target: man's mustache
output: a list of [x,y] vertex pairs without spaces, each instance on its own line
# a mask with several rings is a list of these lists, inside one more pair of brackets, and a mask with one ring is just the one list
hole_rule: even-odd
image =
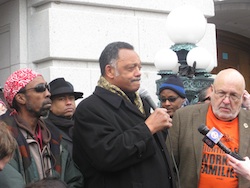
[[137,82],[141,80],[141,78],[136,78],[138,79],[132,79],[131,82]]

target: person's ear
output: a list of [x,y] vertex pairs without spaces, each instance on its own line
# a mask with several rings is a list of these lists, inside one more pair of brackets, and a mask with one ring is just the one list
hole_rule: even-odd
[[26,103],[26,99],[24,94],[22,93],[17,93],[15,97],[15,101],[16,99],[17,103],[24,104]]
[[215,91],[214,90],[214,85],[212,83],[210,87],[211,87],[211,92]]
[[107,77],[113,79],[115,75],[115,68],[109,64],[105,66],[105,72]]

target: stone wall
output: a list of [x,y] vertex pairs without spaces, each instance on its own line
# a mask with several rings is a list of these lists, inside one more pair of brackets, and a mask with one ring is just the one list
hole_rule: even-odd
[[[166,19],[170,11],[175,8],[184,4],[194,5],[203,11],[205,17],[212,17],[214,14],[214,7],[213,0],[133,0],[59,0],[55,1],[51,0],[10,0],[0,5],[0,41],[0,85],[3,85],[8,75],[15,70],[21,67],[30,67],[43,74],[45,78],[48,82],[53,79],[59,77],[64,77],[74,85],[76,91],[80,91],[84,92],[84,97],[89,96],[93,91],[100,74],[98,59],[101,52],[108,43],[115,41],[125,41],[130,43],[135,47],[135,51],[140,55],[143,66],[142,71],[142,87],[146,88],[152,96],[156,103],[157,102],[155,82],[159,77],[153,63],[156,52],[162,48],[169,47],[173,44],[167,36],[166,27]],[[215,26],[212,24],[208,24],[206,33],[204,37],[198,45],[203,46],[207,49],[216,57],[216,45]]]

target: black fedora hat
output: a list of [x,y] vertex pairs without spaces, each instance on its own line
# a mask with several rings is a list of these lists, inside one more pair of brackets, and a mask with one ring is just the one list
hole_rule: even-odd
[[75,96],[75,100],[80,99],[78,98],[83,98],[83,93],[81,92],[74,92],[74,88],[72,84],[69,82],[68,82],[63,78],[57,78],[55,79],[49,83],[50,88],[51,98],[53,98],[55,96],[65,94],[73,94]]

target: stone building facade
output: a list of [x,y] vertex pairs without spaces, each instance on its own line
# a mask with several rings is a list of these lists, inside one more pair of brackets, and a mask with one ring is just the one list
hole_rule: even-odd
[[[157,51],[163,48],[169,47],[173,44],[167,36],[166,27],[166,19],[170,11],[179,6],[184,4],[196,6],[203,12],[206,18],[214,16],[214,5],[213,0],[114,0],[0,0],[0,84],[2,87],[6,79],[12,72],[20,68],[29,67],[43,74],[45,78],[48,82],[53,79],[59,77],[65,77],[65,79],[73,83],[75,90],[84,92],[84,98],[88,96],[93,92],[100,75],[98,60],[101,52],[108,43],[115,41],[124,41],[128,42],[134,46],[136,52],[140,55],[142,63],[142,86],[148,90],[154,100],[157,101],[156,92],[156,86],[155,82],[159,77],[154,65],[154,57]],[[216,37],[214,24],[208,23],[206,34],[198,44],[204,47],[210,51],[212,55],[216,58]]]

